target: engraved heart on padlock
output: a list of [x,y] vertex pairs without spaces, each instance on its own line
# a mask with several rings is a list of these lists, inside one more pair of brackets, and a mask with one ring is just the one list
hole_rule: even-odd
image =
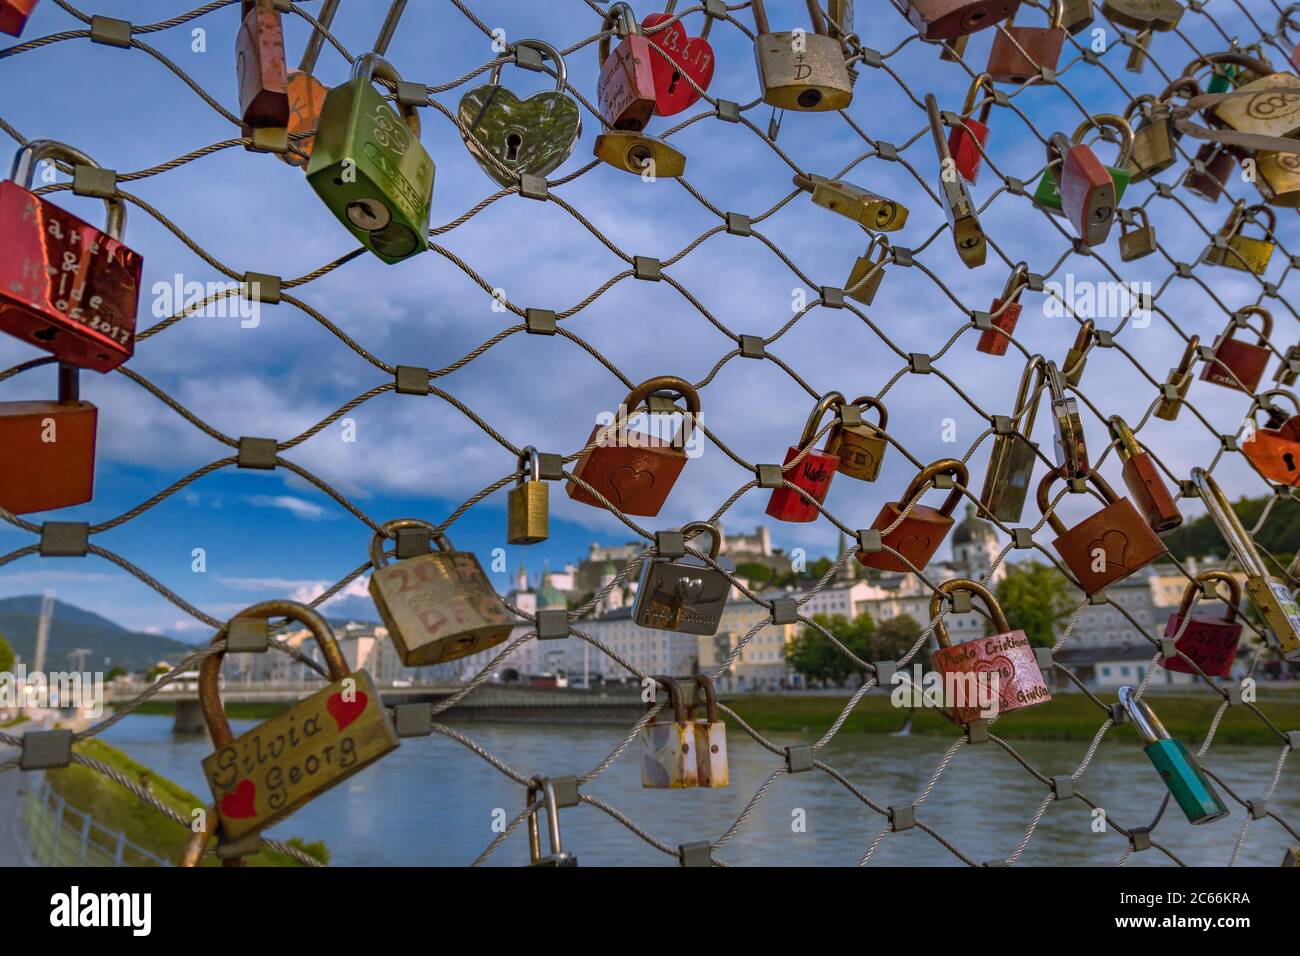
[[931,537],[913,534],[903,537],[895,549],[915,563],[912,554],[923,558],[931,552]]
[[536,93],[521,101],[513,92],[499,85],[489,84],[472,89],[463,96],[458,107],[458,119],[469,132],[465,140],[470,152],[489,176],[504,187],[514,185],[514,179],[496,168],[489,156],[516,173],[544,176],[559,167],[573,151],[581,133],[581,116],[577,103],[564,94],[554,90]]
[[1109,570],[1112,565],[1122,570],[1128,570],[1128,566],[1124,563],[1129,543],[1128,537],[1122,532],[1116,529],[1109,529],[1099,539],[1095,539],[1088,544],[1087,553],[1090,563],[1094,559],[1096,549],[1101,548],[1105,554],[1106,569]]
[[678,600],[683,604],[691,605],[698,601],[703,591],[704,585],[703,578],[683,578],[677,580],[675,589]]
[[974,667],[975,673],[997,673],[999,681],[998,692],[999,699],[1005,699],[1012,693],[1015,674],[1015,667],[1011,660],[1003,655],[999,655],[991,660],[977,662]]
[[664,52],[668,58],[651,54],[651,70],[655,89],[656,113],[662,116],[669,116],[681,112],[699,100],[700,95],[686,78],[690,79],[702,90],[707,90],[713,77],[715,63],[712,47],[705,37],[689,37],[680,19],[654,33],[648,32],[655,26],[672,18],[671,14],[662,13],[648,15],[642,22],[642,30],[649,42]]
[[623,466],[614,471],[610,479],[610,483],[615,494],[616,502],[620,507],[626,507],[629,501],[648,491],[654,486],[655,476],[653,472],[636,469],[630,466]]

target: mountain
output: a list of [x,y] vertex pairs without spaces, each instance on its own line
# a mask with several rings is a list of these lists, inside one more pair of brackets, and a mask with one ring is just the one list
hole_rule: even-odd
[[[164,636],[130,631],[97,614],[56,600],[53,609],[45,667],[51,671],[71,669],[75,662],[68,657],[68,652],[83,648],[91,650],[85,661],[86,669],[94,671],[120,666],[129,671],[145,671],[160,660],[177,661],[194,647]],[[36,594],[0,599],[0,633],[29,668],[33,664],[42,597]]]

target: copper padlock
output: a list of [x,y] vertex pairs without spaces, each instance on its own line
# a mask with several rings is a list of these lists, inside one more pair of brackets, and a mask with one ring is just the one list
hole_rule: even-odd
[[1225,146],[1215,143],[1205,143],[1198,149],[1191,168],[1186,171],[1183,184],[1189,192],[1209,202],[1217,202],[1226,187],[1227,182],[1235,168],[1237,160],[1233,152]]
[[1048,471],[1040,482],[1037,492],[1037,500],[1040,510],[1058,536],[1052,545],[1087,595],[1091,596],[1151,563],[1167,553],[1164,545],[1127,498],[1118,497],[1099,474],[1093,472],[1087,477],[1099,490],[1107,505],[1102,509],[1069,530],[1051,507],[1049,497],[1050,485],[1061,477],[1059,472]]
[[[861,396],[840,407],[841,423],[837,434],[838,438],[837,450],[839,459],[838,472],[848,477],[870,482],[877,479],[888,444],[884,433],[888,423],[888,412],[883,402],[872,396]],[[842,422],[848,409],[874,408],[879,414],[878,424],[874,426],[865,422],[860,425],[850,425]]]
[[[881,570],[902,572],[924,570],[954,524],[952,513],[962,497],[970,476],[966,465],[955,459],[941,459],[927,466],[909,484],[900,501],[886,503],[873,523],[872,529],[882,532],[882,549],[875,552],[858,551],[856,557],[863,565]],[[919,503],[919,499],[932,484],[937,488],[940,475],[947,479],[952,488],[939,510]],[[912,509],[906,518],[898,519],[910,505]],[[891,553],[884,548],[892,548],[899,556]],[[885,531],[897,522],[893,531]]]
[[755,55],[763,92],[763,101],[774,108],[801,111],[824,111],[844,109],[852,100],[852,81],[846,65],[843,47],[839,39],[831,37],[817,0],[805,0],[813,28],[812,34],[800,29],[790,32],[772,32],[763,0],[752,0],[751,5],[756,27]]
[[1140,446],[1132,430],[1121,416],[1113,416],[1107,421],[1112,436],[1117,443],[1122,464],[1122,477],[1129,493],[1150,526],[1159,535],[1168,534],[1182,525],[1183,519],[1149,452]]
[[[998,94],[990,74],[982,73],[973,80],[964,102],[959,124],[953,126],[948,139],[949,149],[958,173],[969,183],[976,184],[983,157],[983,152],[990,135],[989,121],[992,107],[997,100]],[[974,118],[976,99],[982,90],[985,94],[978,119]]]
[[241,0],[242,25],[237,38],[236,53],[241,119],[244,125],[253,128],[287,128],[290,113],[290,104],[286,86],[287,81],[283,32],[279,13],[272,0]]
[[[1213,570],[1199,574],[1186,587],[1178,611],[1169,617],[1164,634],[1166,638],[1177,638],[1175,649],[1196,664],[1207,676],[1225,678],[1229,676],[1235,659],[1243,628],[1238,612],[1242,596],[1240,584],[1232,574],[1225,571]],[[1213,586],[1218,582],[1225,583],[1230,591],[1225,616],[1219,617],[1192,614],[1192,607],[1203,585]],[[1167,670],[1185,673],[1195,673],[1195,667],[1180,655],[1162,657],[1161,662]],[[1190,617],[1185,629],[1178,638],[1183,622]]]
[[[1212,347],[1213,358],[1207,359],[1200,375],[1200,379],[1231,389],[1252,393],[1257,390],[1272,354],[1269,343],[1273,328],[1272,314],[1261,306],[1255,305],[1240,309],[1234,314],[1227,327],[1216,339]],[[1236,340],[1234,336],[1239,327],[1250,329],[1246,319],[1251,313],[1261,316],[1261,328],[1256,344]]]
[[[1294,394],[1277,389],[1267,392],[1259,397],[1259,404],[1269,412],[1269,420],[1264,427],[1255,424],[1241,444],[1242,451],[1266,479],[1281,486],[1300,487],[1300,402]],[[1289,417],[1278,406],[1262,404],[1271,396],[1282,395],[1295,407],[1296,413]]]
[[[1243,200],[1238,200],[1228,219],[1215,237],[1215,241],[1206,251],[1204,258],[1207,263],[1223,266],[1260,275],[1266,274],[1275,246],[1273,239],[1277,226],[1276,215],[1270,207],[1258,205],[1246,207]],[[1256,214],[1263,214],[1267,221],[1264,238],[1249,237],[1241,234],[1247,223]]]
[[27,21],[39,0],[0,0],[0,32],[16,37],[20,35]]
[[[641,33],[633,11],[625,1],[611,4],[605,15],[598,50],[600,70],[596,91],[597,102],[602,115],[613,129],[637,132],[645,128],[656,108],[656,96],[649,41]],[[620,42],[610,54],[610,26],[620,38]]]
[[[812,501],[807,500],[799,490],[785,486],[774,488],[765,513],[778,520],[793,522],[806,522],[815,520],[820,512],[818,507],[824,500],[840,461],[837,451],[839,440],[839,424],[833,424],[828,435],[825,448],[817,449],[814,445],[822,419],[828,411],[835,412],[844,402],[843,394],[833,391],[821,397],[809,416],[798,444],[789,447],[783,463],[784,480],[807,494]],[[803,459],[791,469],[789,463],[801,455]]]
[[1153,414],[1156,418],[1169,421],[1176,420],[1193,379],[1192,368],[1197,358],[1200,341],[1199,336],[1193,335],[1188,342],[1179,365],[1175,368],[1171,369],[1166,380],[1161,387],[1161,398]]
[[1046,28],[1014,26],[1014,14],[1004,27],[999,27],[994,37],[986,70],[995,81],[1019,86],[1040,78],[1042,69],[1056,70],[1067,34],[1063,24],[1064,11],[1061,0],[1052,0],[1050,10],[1050,25]]
[[58,400],[0,402],[0,448],[4,451],[5,463],[0,469],[0,507],[15,515],[63,508],[90,501],[93,495],[97,410],[93,404],[78,400],[78,369],[62,363],[58,369]]
[[1023,261],[1017,264],[1008,278],[1001,295],[993,300],[990,310],[993,328],[984,330],[978,339],[977,351],[990,355],[1001,356],[1006,354],[1022,308],[1019,299],[1021,292],[1028,287],[1028,264]]
[[297,69],[289,72],[286,78],[286,90],[290,111],[287,126],[291,147],[289,151],[277,155],[288,164],[305,168],[310,158],[321,110],[329,89],[312,74],[323,46],[325,34],[330,28],[340,0],[325,0],[317,18],[318,27],[314,27]]
[[[685,380],[671,376],[659,376],[641,383],[629,393],[610,424],[595,426],[574,468],[574,476],[584,482],[616,508],[629,515],[654,516],[658,514],[687,461],[686,446],[690,440],[701,408],[697,391]],[[673,438],[666,441],[656,435],[628,430],[628,420],[639,407],[661,391],[674,393],[685,398],[686,407],[679,430]],[[606,507],[591,491],[571,480],[565,487],[570,498],[597,507]]]
[[1014,13],[1021,0],[894,0],[895,7],[906,17],[924,40],[954,40],[993,26]]
[[[945,692],[951,683],[956,699],[949,702],[957,722],[965,724],[977,719],[991,719],[999,715],[1050,701],[1051,696],[1027,636],[1022,629],[1012,630],[996,597],[985,587],[974,580],[958,578],[945,582],[937,588],[931,598],[929,609],[938,646],[930,655],[932,665],[944,678]],[[995,633],[953,645],[943,620],[944,597],[959,591],[966,592],[982,601],[989,612]],[[976,683],[987,680],[995,684],[996,696],[980,694]],[[981,696],[992,707],[981,706]]]

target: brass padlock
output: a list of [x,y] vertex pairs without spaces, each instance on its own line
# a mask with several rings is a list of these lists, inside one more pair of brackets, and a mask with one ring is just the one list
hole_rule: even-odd
[[1086,366],[1087,354],[1094,342],[1095,322],[1091,319],[1087,319],[1081,325],[1074,342],[1068,351],[1060,367],[1067,384],[1077,388],[1080,384],[1083,372]]
[[[874,235],[864,255],[857,258],[844,287],[845,294],[865,305],[871,304],[884,276],[885,264],[891,253],[890,245],[887,237],[883,235]],[[878,254],[872,259],[873,250]]]
[[883,402],[872,396],[861,396],[840,408],[841,420],[846,407],[875,408],[879,416],[878,424],[874,426],[865,422],[860,425],[840,425],[831,449],[839,456],[840,462],[836,472],[861,481],[875,481],[878,476],[888,443],[884,433],[888,423],[888,412]]
[[1190,99],[1199,94],[1199,86],[1194,78],[1184,77],[1174,81],[1158,97],[1148,94],[1137,96],[1126,109],[1123,118],[1131,124],[1140,112],[1142,120],[1133,130],[1133,147],[1130,157],[1123,165],[1132,182],[1141,182],[1168,169],[1177,161],[1176,144],[1183,134],[1174,126],[1171,99],[1181,91]]
[[1077,400],[1065,393],[1065,382],[1054,362],[1044,361],[1043,366],[1043,375],[1050,393],[1054,428],[1054,447],[1059,473],[1066,478],[1084,478],[1091,472],[1084,431]]
[[[1010,420],[1014,433],[996,435],[980,498],[980,504],[985,514],[1003,522],[1014,522],[1020,520],[1037,456],[1032,437],[1039,401],[1040,390],[1045,384],[1043,373],[1044,361],[1042,355],[1034,355],[1025,366]],[[1029,393],[1032,381],[1034,385],[1033,394]]]
[[830,37],[817,0],[805,0],[814,30],[811,34],[802,29],[778,33],[771,32],[764,0],[753,0],[752,5],[757,34],[755,41],[755,55],[765,103],[781,109],[804,111],[824,111],[844,109],[852,100],[852,84],[840,40]]
[[1173,421],[1177,419],[1193,378],[1192,369],[1197,357],[1200,341],[1199,336],[1193,335],[1188,342],[1179,365],[1171,370],[1161,390],[1161,398],[1153,415],[1162,420]]
[[[1134,207],[1133,209],[1121,211],[1121,232],[1119,240],[1119,250],[1122,261],[1135,261],[1155,252],[1157,247],[1154,227],[1151,223],[1144,207]],[[1141,226],[1137,225],[1133,220],[1140,220]]]
[[994,36],[986,70],[995,81],[1019,86],[1039,79],[1043,68],[1056,70],[1067,34],[1064,25],[1064,8],[1061,0],[1051,0],[1049,26],[1045,28],[1014,26],[1014,13],[1004,26],[999,26]]
[[222,837],[233,841],[271,826],[321,793],[338,784],[398,747],[398,737],[373,681],[365,670],[351,672],[327,621],[313,608],[288,601],[267,601],[240,611],[238,618],[284,617],[304,625],[318,644],[332,683],[235,739],[220,697],[220,673],[227,631],[224,627],[212,640],[220,648],[202,660],[199,670],[199,700],[215,751],[202,761],[203,771],[216,802]]
[[1094,22],[1093,0],[1063,0],[1063,7],[1062,26],[1072,35],[1078,35]]
[[[695,696],[688,714],[693,723],[698,786],[706,788],[721,788],[729,786],[729,767],[725,724],[719,719],[715,685],[710,677],[698,673],[693,679],[696,686]],[[699,705],[702,692],[705,700],[705,720],[694,719],[694,713]]]
[[[1224,240],[1222,248],[1217,240],[1206,251],[1204,259],[1208,263],[1262,275],[1267,271],[1275,245],[1272,240],[1277,224],[1275,213],[1266,206],[1257,205],[1246,208],[1243,200],[1238,200],[1224,225],[1216,235]],[[1242,232],[1248,220],[1254,214],[1263,214],[1268,222],[1263,239],[1244,236]]]
[[814,203],[853,220],[871,231],[886,232],[897,231],[905,225],[909,214],[907,206],[844,181],[827,179],[821,176],[800,174],[793,177],[794,185],[811,195]]
[[660,178],[675,178],[683,175],[686,162],[685,155],[661,139],[630,131],[610,130],[597,135],[593,154],[603,162],[617,169],[639,175],[648,180]]
[[[653,681],[668,693],[672,714],[672,721],[660,721],[657,714],[640,730],[641,770],[642,788],[679,789],[696,787],[698,783],[697,761],[693,752],[695,733],[687,714],[685,703],[678,683],[669,676],[656,676]],[[655,700],[653,696],[648,702],[647,710],[655,710]]]
[[[450,541],[426,522],[413,519],[387,521],[371,541],[370,556],[374,568],[369,585],[370,594],[404,665],[421,666],[455,660],[499,644],[509,636],[514,621],[495,589],[490,585],[475,554],[455,551]],[[389,565],[382,547],[386,537],[397,535],[397,563]],[[430,537],[438,550],[428,551]]]
[[[632,615],[636,624],[644,628],[707,636],[716,634],[732,586],[723,573],[690,554],[679,559],[661,558],[644,561]],[[721,532],[717,526],[701,521],[685,524],[681,530],[683,536],[707,532],[710,536],[709,561],[716,565],[721,547]]]
[[[1213,358],[1207,359],[1201,373],[1200,379],[1231,389],[1254,393],[1258,388],[1272,355],[1270,340],[1273,328],[1272,314],[1261,306],[1247,306],[1234,313],[1227,327],[1216,339],[1212,346]],[[1239,327],[1251,330],[1247,320],[1249,315],[1260,315],[1261,327],[1257,342],[1253,344],[1236,339],[1235,334]]]
[[1264,199],[1271,205],[1287,208],[1300,207],[1300,154],[1260,151],[1256,157],[1256,185]]
[[1222,125],[1238,131],[1276,137],[1290,137],[1300,131],[1300,93],[1284,92],[1279,91],[1300,89],[1300,79],[1289,73],[1269,73],[1239,87],[1235,92],[1256,94],[1226,99],[1211,108]]
[[538,807],[529,814],[528,825],[530,852],[530,867],[576,867],[578,862],[575,856],[563,850],[558,817],[558,803],[553,784],[549,778],[534,778],[530,781],[526,797],[527,806],[531,808],[540,796],[547,814],[548,824],[549,854],[542,855],[539,824],[537,818],[543,807]]
[[986,241],[974,202],[950,152],[936,98],[932,93],[926,95],[925,102],[930,126],[940,166],[940,190],[942,202],[956,249],[966,268],[975,268],[985,263],[987,254]]
[[1151,40],[1153,35],[1151,31],[1142,31],[1127,38],[1130,45],[1130,50],[1124,67],[1130,72],[1142,73],[1149,52]]
[[540,479],[540,458],[534,446],[526,446],[522,451],[519,462],[523,470],[515,488],[511,489],[508,496],[508,544],[531,544],[546,540],[549,533],[549,485]]
[[1185,9],[1179,0],[1102,0],[1101,7],[1103,15],[1114,23],[1134,30],[1147,31],[1166,32],[1174,29],[1180,21]]

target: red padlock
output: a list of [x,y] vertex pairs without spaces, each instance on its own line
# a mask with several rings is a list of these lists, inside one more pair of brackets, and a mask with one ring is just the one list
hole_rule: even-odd
[[[648,42],[663,52],[663,57],[651,50],[651,67],[656,103],[655,112],[662,116],[674,115],[692,106],[701,96],[687,79],[703,90],[707,90],[713,77],[715,66],[713,50],[707,39],[713,20],[706,14],[704,30],[699,37],[689,37],[680,19],[673,18],[677,0],[670,0],[664,13],[648,15],[642,22],[642,30]],[[659,31],[653,29],[666,21],[673,21]]]
[[[903,572],[924,569],[954,524],[952,513],[962,497],[964,487],[969,481],[968,469],[960,460],[946,459],[934,462],[922,470],[908,486],[899,502],[889,502],[882,509],[871,527],[882,532],[882,545],[900,553],[900,558],[883,549],[875,552],[858,551],[856,556],[863,565],[881,570]],[[939,510],[920,504],[919,499],[940,475],[951,477],[952,489]],[[890,532],[886,532],[914,502],[911,512]]]
[[95,405],[79,400],[77,368],[61,363],[58,370],[58,400],[0,402],[0,445],[6,462],[0,469],[0,507],[14,514],[46,511],[80,504],[91,500],[93,489],[97,412]]
[[20,149],[15,160],[12,180],[0,182],[0,329],[54,354],[61,361],[103,372],[117,368],[133,354],[142,257],[119,241],[125,225],[125,207],[119,199],[106,199],[107,223],[103,232],[29,190],[39,162],[49,158],[60,158],[76,166],[99,167],[88,156],[73,147],[50,140],[34,140]]
[[997,28],[990,51],[987,69],[994,81],[1019,86],[1040,79],[1042,68],[1057,69],[1067,34],[1064,24],[1064,9],[1062,0],[1052,0],[1050,8],[1050,24],[1047,28],[1014,26],[1014,12],[1006,25]]
[[1120,416],[1112,416],[1108,421],[1111,434],[1117,442],[1122,464],[1122,477],[1130,494],[1152,530],[1161,535],[1169,533],[1182,525],[1183,519],[1149,452],[1140,446],[1132,430]]
[[1237,162],[1236,156],[1226,147],[1215,143],[1205,143],[1197,151],[1192,167],[1188,169],[1184,182],[1185,188],[1190,192],[1210,202],[1217,202],[1234,170]]
[[[1235,658],[1243,628],[1238,616],[1241,593],[1240,585],[1233,575],[1225,571],[1214,570],[1201,573],[1186,588],[1178,611],[1168,619],[1164,636],[1168,638],[1175,637],[1187,616],[1192,615],[1185,630],[1175,645],[1177,650],[1195,662],[1207,676],[1224,678],[1229,676]],[[1192,614],[1192,607],[1202,583],[1220,582],[1227,583],[1229,594],[1226,615],[1221,618]],[[1163,666],[1168,670],[1185,673],[1196,673],[1190,663],[1178,655],[1162,659]]]
[[0,0],[0,32],[16,37],[20,35],[38,0]]
[[1275,406],[1263,406],[1269,411],[1270,420],[1267,426],[1262,428],[1255,426],[1241,444],[1243,452],[1265,478],[1280,485],[1300,488],[1300,403],[1292,393],[1277,389],[1260,395],[1260,405],[1268,396],[1281,395],[1289,399],[1297,409],[1297,414],[1289,418]]
[[[988,124],[993,104],[998,94],[990,74],[984,73],[976,77],[968,91],[961,114],[961,124],[953,126],[949,134],[948,146],[958,172],[968,183],[976,184],[983,157],[982,150],[987,143],[990,132]],[[972,118],[977,98],[981,90],[985,90],[987,95],[980,110],[979,120]]]
[[[784,467],[784,479],[803,490],[818,504],[824,501],[834,475],[840,463],[837,449],[839,442],[839,425],[833,425],[822,450],[813,447],[823,417],[827,411],[837,411],[846,399],[838,392],[830,392],[820,399],[810,415],[798,445],[789,447],[783,466],[789,466],[790,462],[806,450],[807,454],[793,469]],[[774,488],[765,513],[779,520],[791,522],[806,522],[815,520],[819,513],[817,506],[807,501],[798,491],[788,487]]]
[[243,19],[236,46],[237,69],[242,123],[246,126],[256,128],[286,128],[290,115],[290,105],[286,87],[286,71],[284,41],[280,17],[271,0],[240,0]]
[[[600,112],[613,129],[639,132],[645,128],[656,108],[656,89],[652,63],[658,57],[649,49],[649,41],[641,33],[631,8],[624,1],[610,5],[605,15],[598,50],[600,70],[596,92]],[[609,30],[613,26],[621,40],[611,55]]]
[[[1259,386],[1272,353],[1267,345],[1273,329],[1273,320],[1270,312],[1261,306],[1253,305],[1240,309],[1235,313],[1228,326],[1216,339],[1212,347],[1213,357],[1206,360],[1200,375],[1200,379],[1231,389],[1254,393]],[[1256,345],[1235,339],[1234,335],[1239,326],[1249,329],[1244,318],[1252,314],[1260,314],[1262,326]]]
[[912,24],[922,38],[930,41],[957,40],[994,25],[1014,13],[1021,0],[893,0],[895,6]]
[[1006,283],[1001,296],[994,299],[990,311],[994,328],[983,331],[978,339],[977,350],[983,353],[999,356],[1006,354],[1019,317],[1022,311],[1022,306],[1019,302],[1019,297],[1023,289],[1027,287],[1028,266],[1026,262],[1021,262],[1016,265]]
[[[1047,147],[1047,161],[1050,165],[1056,162],[1055,173],[1061,199],[1061,212],[1087,246],[1100,245],[1106,241],[1114,221],[1117,198],[1115,184],[1110,172],[1099,160],[1089,145],[1081,143],[1073,144],[1060,132],[1050,136]],[[1053,168],[1049,168],[1048,175],[1053,175]]]

